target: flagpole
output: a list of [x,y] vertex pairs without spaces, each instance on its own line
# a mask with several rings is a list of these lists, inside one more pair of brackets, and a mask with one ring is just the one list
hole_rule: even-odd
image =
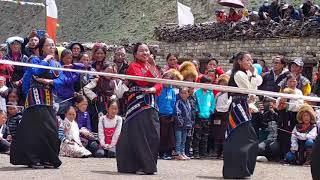
[[45,10],[45,31],[47,34],[47,5],[46,0],[44,0]]
[[176,0],[176,4],[177,14],[177,25],[179,25],[179,13],[178,10],[179,12],[178,4],[178,0]]

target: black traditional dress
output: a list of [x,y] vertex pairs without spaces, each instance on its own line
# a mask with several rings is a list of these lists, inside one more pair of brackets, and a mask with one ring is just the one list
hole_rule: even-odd
[[[26,110],[24,111],[22,119],[17,129],[16,136],[11,145],[10,156],[10,162],[14,165],[24,165],[45,164],[49,164],[58,167],[63,163],[59,160],[60,141],[58,137],[58,123],[56,117],[56,113],[53,107],[53,103],[52,86],[43,84],[38,82],[34,79],[36,77],[48,79],[53,79],[57,77],[59,73],[53,71],[42,69],[33,68],[33,77],[25,104]],[[59,64],[55,61],[51,60],[49,62],[45,61],[40,62],[40,65],[51,66],[56,66]]]
[[[130,173],[143,172],[147,174],[152,174],[157,172],[157,159],[160,141],[160,126],[155,99],[156,94],[148,94],[143,92],[145,88],[155,87],[158,95],[161,90],[161,85],[140,81],[132,81],[130,85],[129,84],[128,104],[126,116],[120,136],[117,145],[117,156],[116,154],[118,172],[123,173]],[[155,69],[152,70],[148,68],[148,64],[140,62],[132,62],[127,71],[127,75],[131,75],[147,77],[158,77],[158,74]]]
[[[230,93],[229,94],[232,98],[232,102],[230,106],[229,113],[227,131],[227,138],[224,146],[224,150],[223,154],[224,156],[223,177],[227,179],[243,178],[248,177],[252,175],[254,171],[256,163],[256,159],[258,151],[258,139],[254,129],[251,123],[251,114],[249,111],[248,103],[247,102],[248,96],[244,94]],[[247,75],[247,73],[242,71],[237,71],[232,74],[229,82],[229,86],[239,87],[243,88],[254,89],[260,84],[258,82],[260,77]]]
[[311,167],[311,171],[313,180],[320,180],[320,135],[318,135],[314,143],[312,151]]

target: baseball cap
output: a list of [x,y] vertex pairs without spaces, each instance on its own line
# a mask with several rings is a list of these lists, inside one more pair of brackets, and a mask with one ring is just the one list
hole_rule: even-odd
[[294,59],[294,61],[290,64],[295,63],[297,65],[302,67],[303,65],[304,67],[304,63],[302,59],[303,58],[298,58]]

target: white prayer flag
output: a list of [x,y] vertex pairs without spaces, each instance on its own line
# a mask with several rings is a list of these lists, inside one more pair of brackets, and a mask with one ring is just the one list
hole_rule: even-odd
[[182,4],[178,2],[177,1],[178,15],[178,23],[179,25],[183,25],[194,24],[194,18],[192,12],[191,13],[191,8]]
[[46,6],[47,4],[46,11],[46,30],[50,38],[52,38],[55,42],[56,40],[57,23],[58,21],[58,12],[55,0],[46,0]]

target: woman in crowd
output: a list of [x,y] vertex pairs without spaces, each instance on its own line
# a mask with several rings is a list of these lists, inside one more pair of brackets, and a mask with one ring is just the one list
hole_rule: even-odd
[[[92,119],[92,128],[93,132],[98,132],[98,120],[100,116],[106,113],[106,108],[107,102],[111,99],[109,98],[115,94],[115,88],[116,80],[112,78],[104,76],[101,76],[94,79],[92,79],[90,83],[86,85],[83,89],[84,93],[89,99],[91,102],[89,106],[89,112]],[[101,72],[102,71],[106,73],[116,73],[117,71],[116,65],[113,63],[104,63],[101,68]]]
[[[28,95],[26,101],[25,106],[26,108],[23,114],[23,117],[17,129],[16,138],[12,143],[10,153],[10,162],[15,165],[26,165],[35,168],[41,168],[45,167],[50,168],[58,168],[61,164],[59,157],[60,142],[58,136],[58,129],[57,125],[56,114],[53,108],[53,98],[51,82],[58,77],[59,73],[55,71],[37,68],[33,68],[33,74]],[[59,63],[54,60],[55,45],[53,40],[49,38],[42,38],[39,43],[39,58],[42,60],[39,65],[54,67],[59,66]]]
[[171,53],[169,53],[166,58],[166,61],[167,63],[164,67],[162,71],[165,72],[169,70],[170,69],[174,69],[178,70],[179,69],[178,60],[177,56]]
[[[117,162],[118,172],[124,173],[153,174],[157,172],[157,162],[160,139],[160,127],[158,115],[155,102],[155,96],[160,94],[162,86],[159,84],[151,83],[143,81],[130,81],[129,87],[128,104],[126,117],[121,134],[118,141],[117,148]],[[155,62],[147,62],[150,58],[150,52],[148,47],[146,44],[138,43],[133,47],[133,53],[135,60],[129,66],[127,73],[129,75],[154,78],[161,77],[156,68]]]
[[[26,55],[22,54],[22,45],[24,41],[21,37],[16,37],[18,36],[14,37],[11,37],[6,40],[6,42],[8,46],[7,50],[7,54],[5,55],[4,59],[13,61],[18,62],[25,62],[25,64],[28,60],[28,58]],[[24,74],[25,68],[21,66],[14,66],[14,72],[11,77],[11,82],[9,86],[7,87],[20,87],[22,82],[22,78]]]
[[98,72],[103,70],[102,68],[106,60],[107,50],[105,44],[101,43],[97,43],[93,46],[92,51],[92,58],[91,63],[92,61],[92,67]]
[[221,67],[218,66],[218,60],[214,58],[213,58],[209,59],[209,60],[207,64],[206,71],[205,69],[205,73],[206,75],[208,71],[212,69],[215,69],[217,75],[219,76],[223,74],[224,74],[224,72]]
[[[227,179],[242,178],[249,177],[253,174],[255,167],[258,148],[258,139],[254,129],[251,123],[251,116],[249,112],[248,103],[248,95],[244,94],[236,93],[228,93],[232,98],[232,104],[231,102],[227,131],[227,138],[225,143],[224,148],[223,154],[224,158],[223,177]],[[233,56],[233,68],[228,85],[231,86],[250,89],[256,89],[259,84],[257,84],[259,76],[253,72],[256,72],[252,66],[252,59],[250,54],[246,52],[240,52]]]
[[69,48],[72,52],[72,55],[73,63],[76,63],[80,61],[80,54],[84,52],[85,51],[83,45],[81,43],[75,42],[76,43],[71,43],[69,47]]

